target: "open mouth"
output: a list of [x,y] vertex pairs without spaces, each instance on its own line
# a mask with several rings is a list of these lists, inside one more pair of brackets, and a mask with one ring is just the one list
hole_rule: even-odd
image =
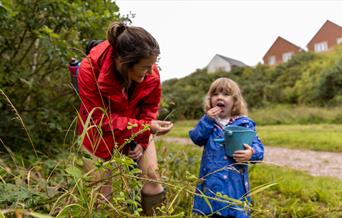
[[215,105],[221,108],[222,111],[225,107],[224,103],[220,102],[219,102]]

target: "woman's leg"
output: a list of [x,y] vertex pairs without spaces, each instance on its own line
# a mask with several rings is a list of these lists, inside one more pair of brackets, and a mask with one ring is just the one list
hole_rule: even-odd
[[149,179],[155,181],[148,181],[144,182],[144,184],[142,190],[143,193],[149,195],[153,195],[161,193],[163,189],[162,185],[157,182],[160,180],[160,176],[158,170],[158,164],[156,151],[155,144],[153,140],[151,140],[151,142],[145,151],[143,156],[142,157],[139,162],[139,167],[142,171],[143,176]]
[[160,176],[158,170],[158,165],[155,145],[153,139],[145,151],[143,156],[139,162],[139,167],[142,171],[143,176],[152,181],[145,181],[141,193],[141,203],[144,214],[148,216],[152,216],[156,213],[155,209],[161,205],[165,198],[165,191],[162,186],[162,185],[157,182],[160,181]]

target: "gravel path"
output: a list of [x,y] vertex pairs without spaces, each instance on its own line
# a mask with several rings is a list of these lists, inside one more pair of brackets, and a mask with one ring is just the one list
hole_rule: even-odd
[[[315,176],[326,176],[335,177],[342,180],[342,153],[326,152],[321,152],[308,150],[292,149],[276,147],[269,147],[265,146],[265,155],[264,162],[271,163],[276,165],[289,167],[295,169],[304,171],[309,173]],[[191,140],[186,138],[167,137],[163,137],[156,140],[162,140],[170,142],[174,142],[184,144],[193,144]]]

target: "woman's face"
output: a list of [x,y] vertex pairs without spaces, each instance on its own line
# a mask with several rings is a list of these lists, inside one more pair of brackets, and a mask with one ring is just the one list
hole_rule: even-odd
[[133,65],[133,67],[128,70],[129,75],[130,73],[131,80],[136,82],[138,83],[142,83],[140,82],[144,81],[145,76],[152,73],[152,68],[155,63],[157,59],[157,56],[152,56],[150,57],[145,59],[141,59],[137,64]]

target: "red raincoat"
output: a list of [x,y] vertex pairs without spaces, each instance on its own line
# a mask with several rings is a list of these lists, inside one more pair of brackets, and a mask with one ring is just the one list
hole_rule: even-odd
[[[81,103],[77,128],[79,134],[87,132],[82,143],[91,152],[104,159],[108,159],[111,157],[113,148],[117,148],[121,145],[134,134],[142,130],[146,124],[150,124],[151,120],[156,119],[161,96],[161,86],[159,72],[154,64],[152,74],[146,76],[143,82],[137,84],[129,100],[114,72],[115,66],[111,56],[112,48],[107,40],[100,44],[92,49],[89,55],[82,61],[79,69],[78,80],[79,94],[81,99]],[[151,132],[148,130],[137,135],[133,140],[140,144],[146,149],[148,145]],[[133,124],[133,128],[128,129],[129,124]],[[91,118],[87,125],[87,117]]]

